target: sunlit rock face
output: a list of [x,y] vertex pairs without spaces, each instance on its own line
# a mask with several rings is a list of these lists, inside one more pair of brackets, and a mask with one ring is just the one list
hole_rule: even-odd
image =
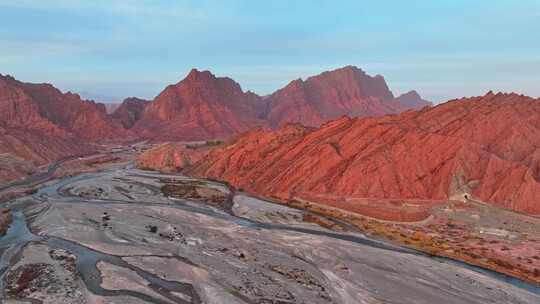
[[[292,81],[289,85],[266,97],[262,97],[250,92],[244,92],[238,83],[229,78],[217,77],[208,71],[192,70],[185,79],[174,85],[170,85],[151,102],[142,112],[133,129],[144,137],[161,140],[198,140],[227,138],[257,126],[280,127],[288,123],[300,123],[307,126],[318,126],[327,121],[346,115],[352,117],[378,116],[402,112],[409,109],[418,109],[432,104],[422,99],[415,91],[396,98],[389,89],[383,77],[379,75],[372,77],[356,67],[348,66],[343,68],[313,76],[304,81],[300,79]],[[129,127],[131,123],[123,125]]]
[[0,121],[3,126],[43,132],[60,136],[74,135],[78,138],[90,141],[124,139],[130,136],[129,132],[107,115],[105,105],[93,102],[82,100],[79,95],[70,92],[64,93],[49,84],[37,84],[20,82],[9,76],[0,76]]
[[236,186],[258,193],[284,198],[301,193],[331,194],[341,196],[383,198],[457,199],[473,198],[513,210],[536,214],[540,213],[540,120],[540,100],[516,94],[490,93],[484,96],[450,101],[435,107],[378,118],[343,118],[327,123],[316,129],[295,125],[289,125],[276,131],[269,131],[261,129],[246,133],[230,144],[212,151],[205,159],[189,170],[191,174],[225,180]]
[[327,121],[332,120],[344,115],[352,117],[380,116],[387,114],[399,113],[409,109],[418,109],[432,104],[424,100],[417,94],[409,93],[396,99],[388,87],[384,78],[379,75],[372,77],[357,67],[349,66],[311,77],[304,81],[300,79],[293,81],[284,88],[271,95],[268,100],[269,104],[266,116],[271,127],[280,127],[288,123],[300,123],[307,126],[318,126]]
[[135,125],[133,129],[144,137],[161,140],[200,140],[220,138],[226,138],[249,129],[258,125],[263,125],[264,121],[257,118],[257,104],[261,98],[252,93],[243,92],[240,86],[230,78],[217,77],[207,71],[200,71],[193,69],[185,79],[174,85],[170,85],[153,100],[144,110],[141,118]]

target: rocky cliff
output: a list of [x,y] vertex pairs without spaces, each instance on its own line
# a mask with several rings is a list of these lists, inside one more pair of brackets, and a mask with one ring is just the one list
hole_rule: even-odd
[[208,71],[200,71],[193,69],[185,79],[174,85],[170,85],[161,93],[144,109],[141,119],[135,123],[133,129],[144,137],[160,140],[173,140],[182,141],[224,138],[247,130],[264,122],[258,119],[256,107],[259,97],[247,92],[243,92],[240,86],[230,78],[217,77]]
[[91,141],[124,139],[130,136],[130,132],[126,130],[117,122],[107,115],[105,106],[91,101],[82,100],[79,95],[70,92],[64,93],[49,84],[37,84],[20,82],[9,76],[0,76],[0,122],[3,126],[38,131],[58,135],[72,135],[85,140]]
[[230,144],[215,150],[189,170],[190,174],[224,180],[249,191],[285,199],[302,194],[325,194],[350,197],[435,199],[459,199],[472,198],[517,211],[540,215],[540,100],[516,94],[494,94],[490,92],[484,96],[450,101],[432,108],[375,118],[343,118],[327,123],[315,130],[298,125],[289,125],[274,132],[261,129],[248,132]]

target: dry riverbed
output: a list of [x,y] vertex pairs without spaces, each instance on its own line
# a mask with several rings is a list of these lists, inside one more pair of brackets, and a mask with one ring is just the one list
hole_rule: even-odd
[[325,217],[260,200],[241,193],[235,193],[225,185],[214,182],[124,168],[75,176],[43,188],[36,193],[13,201],[8,205],[13,211],[13,226],[0,241],[3,290],[2,297],[5,303],[287,303],[540,303],[539,288],[503,276],[436,259],[420,253],[362,235],[351,226]]

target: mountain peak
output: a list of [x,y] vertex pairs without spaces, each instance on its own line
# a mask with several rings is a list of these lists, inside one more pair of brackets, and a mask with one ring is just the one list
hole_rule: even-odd
[[193,68],[184,79],[175,85],[169,86],[156,97],[153,102],[144,107],[140,115],[141,119],[133,123],[134,130],[141,132],[146,137],[170,140],[196,140],[226,138],[249,129],[264,122],[259,121],[258,116],[264,105],[256,102],[260,97],[252,93],[243,93],[241,86],[229,77],[217,77],[209,71],[201,71]]
[[432,104],[424,100],[415,92],[410,92],[402,98],[404,102],[394,102],[396,99],[390,90],[383,76],[379,75],[372,76],[355,66],[349,65],[334,70],[323,72],[317,75],[309,77],[304,81],[300,79],[292,81],[284,88],[279,90],[270,96],[269,109],[265,112],[266,117],[273,128],[285,125],[290,122],[298,122],[308,126],[319,126],[326,121],[338,118],[344,115],[355,116],[377,116],[388,114],[398,113],[412,108],[419,109]]
[[186,77],[185,79],[187,80],[194,81],[200,81],[213,80],[217,78],[214,74],[207,70],[203,70],[201,71],[195,68],[193,68]]
[[361,69],[355,66],[352,65],[348,65],[343,67],[328,71],[325,71],[319,74],[308,78],[308,80],[312,78],[321,77],[335,76],[340,77],[338,76],[345,77],[354,77],[366,75],[366,73]]
[[421,99],[421,97],[419,93],[415,90],[410,90],[412,91],[408,91],[408,92],[401,95],[399,96],[402,97],[406,97],[404,96],[411,98]]
[[360,68],[356,66],[352,65],[349,65],[329,71],[330,73],[335,72],[352,72],[359,73],[357,72],[364,73],[364,71]]
[[433,106],[432,102],[423,99],[417,91],[413,90],[410,91],[401,95],[394,99],[398,102],[402,104],[405,108],[412,109],[421,109],[427,106]]
[[303,87],[304,83],[304,82],[301,78],[297,78],[289,83],[284,89],[289,88],[296,88],[298,89]]

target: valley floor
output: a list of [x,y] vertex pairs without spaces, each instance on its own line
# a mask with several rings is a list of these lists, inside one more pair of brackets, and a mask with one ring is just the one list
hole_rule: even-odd
[[3,303],[324,303],[540,303],[540,288],[500,274],[429,256],[413,250],[365,236],[352,226],[305,211],[278,205],[239,193],[220,183],[174,175],[168,175],[137,170],[128,165],[115,165],[97,172],[80,174],[49,183],[34,193],[11,201],[7,205],[12,211],[12,225],[0,242]]

